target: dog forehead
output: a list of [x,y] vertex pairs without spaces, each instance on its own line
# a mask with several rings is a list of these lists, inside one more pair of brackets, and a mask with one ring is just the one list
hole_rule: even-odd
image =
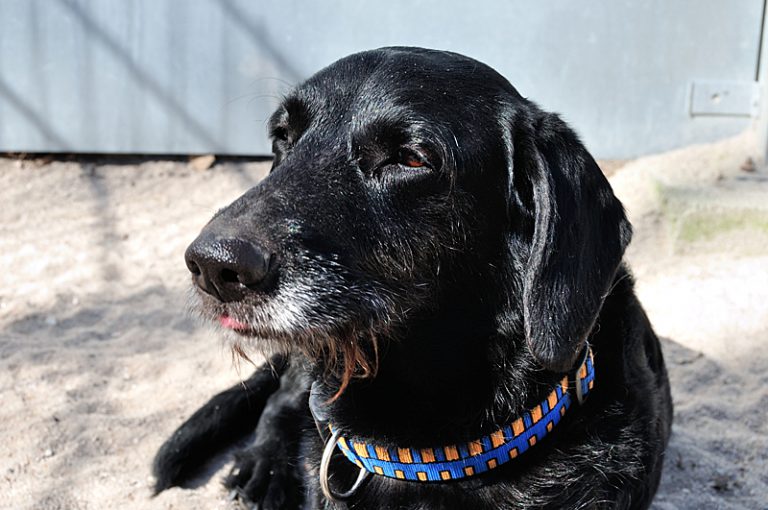
[[314,110],[331,118],[337,123],[341,119],[351,121],[353,117],[361,120],[369,117],[402,115],[405,119],[413,115],[425,120],[436,119],[444,111],[446,117],[459,117],[457,113],[464,110],[497,108],[498,98],[515,91],[504,78],[487,65],[465,56],[450,52],[408,47],[389,47],[354,54],[339,60],[315,74],[295,90],[293,96],[308,104]]

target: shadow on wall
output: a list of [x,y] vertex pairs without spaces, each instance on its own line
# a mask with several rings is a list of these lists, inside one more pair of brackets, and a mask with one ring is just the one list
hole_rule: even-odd
[[[71,0],[55,0],[75,21],[86,37],[86,43],[79,48],[84,53],[79,59],[87,68],[92,59],[91,55],[98,49],[105,51],[124,69],[133,86],[162,106],[163,112],[173,120],[172,126],[180,126],[211,153],[226,153],[226,144],[215,130],[191,113],[190,108],[174,95],[177,87],[167,86],[137,61],[122,41],[110,33],[89,11],[87,5]],[[28,96],[14,88],[13,82],[0,78],[0,99],[35,128],[42,138],[53,150],[72,151],[76,144],[46,119],[50,106],[46,96],[46,84],[33,84],[35,101],[30,101]],[[255,20],[233,2],[218,0],[215,4],[232,27],[242,33],[252,45],[252,52],[265,56],[273,69],[294,84],[302,79],[302,74],[267,36],[267,31]],[[30,22],[30,41],[32,58],[39,61],[30,63],[36,69],[41,69],[44,64],[40,49],[36,47],[42,27],[37,1],[30,1],[27,5],[28,11],[26,15]],[[89,74],[98,73],[99,69],[88,69],[79,78],[78,86],[80,90],[83,117],[94,117],[86,112],[92,105],[92,99],[87,92],[93,80]],[[135,6],[128,2],[123,7],[129,19]],[[275,78],[270,78],[288,85],[285,81]]]

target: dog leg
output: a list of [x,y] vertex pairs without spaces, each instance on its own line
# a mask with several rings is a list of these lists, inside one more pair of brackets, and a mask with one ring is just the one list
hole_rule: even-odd
[[301,440],[307,431],[316,433],[308,408],[309,382],[300,367],[290,367],[282,377],[280,389],[271,396],[258,423],[255,440],[251,446],[236,455],[235,465],[224,482],[225,486],[233,491],[243,502],[263,510],[299,508],[304,498],[304,467],[301,463],[299,452]]
[[213,455],[229,444],[253,431],[269,398],[279,387],[281,374],[286,370],[287,362],[283,356],[275,356],[269,362],[262,366],[247,380],[215,396],[181,425],[158,451],[153,462],[153,473],[156,479],[155,494],[174,486],[182,485]]

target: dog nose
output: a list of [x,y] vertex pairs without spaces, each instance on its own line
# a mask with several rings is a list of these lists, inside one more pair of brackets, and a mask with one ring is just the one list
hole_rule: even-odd
[[265,282],[270,271],[272,256],[262,247],[250,241],[238,238],[224,238],[202,233],[188,248],[185,253],[185,260],[188,268],[193,275],[194,282],[204,291],[219,298],[221,301],[228,302],[241,300],[248,289],[257,290]]

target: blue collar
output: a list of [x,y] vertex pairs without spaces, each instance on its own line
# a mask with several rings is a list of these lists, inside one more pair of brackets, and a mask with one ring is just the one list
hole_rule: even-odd
[[490,434],[469,442],[429,448],[413,448],[387,447],[344,436],[331,425],[330,428],[339,448],[349,460],[360,468],[374,474],[397,479],[426,482],[436,482],[466,478],[491,470],[516,458],[545,437],[556,426],[575,400],[581,403],[594,385],[594,364],[592,350],[588,345],[584,351],[583,360],[572,374],[564,376],[560,382],[542,402],[524,413],[510,424]]

